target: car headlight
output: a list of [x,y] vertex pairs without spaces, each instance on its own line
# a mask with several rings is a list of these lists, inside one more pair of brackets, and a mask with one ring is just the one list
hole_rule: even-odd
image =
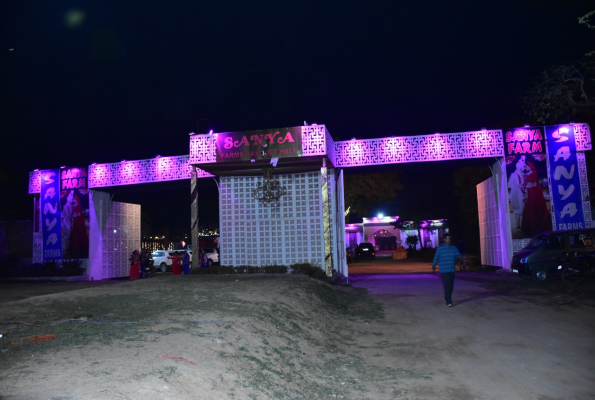
[[522,258],[520,261],[521,264],[527,264],[527,258]]

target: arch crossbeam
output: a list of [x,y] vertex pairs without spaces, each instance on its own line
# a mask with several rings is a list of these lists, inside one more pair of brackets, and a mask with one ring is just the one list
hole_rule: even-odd
[[[192,168],[187,154],[182,156],[160,157],[149,159],[125,161],[115,163],[93,164],[88,167],[88,187],[91,189],[95,188],[136,184],[190,179]],[[29,193],[40,193],[41,189],[41,171],[30,172],[29,187]],[[197,178],[214,176],[207,172],[197,168]]]
[[451,160],[475,158],[503,157],[502,130],[481,130],[468,132],[401,137],[392,137],[375,139],[343,141],[335,142],[335,159],[333,163],[335,167],[351,167],[401,163]]

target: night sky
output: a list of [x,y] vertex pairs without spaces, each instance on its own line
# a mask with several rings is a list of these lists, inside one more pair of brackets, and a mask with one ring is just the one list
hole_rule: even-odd
[[[542,70],[553,65],[572,62],[594,48],[595,32],[577,24],[577,18],[594,8],[591,1],[503,1],[491,2],[316,1],[116,1],[4,1],[0,7],[0,74],[2,219],[31,219],[32,199],[27,193],[28,171],[105,162],[188,154],[188,133],[212,128],[216,131],[238,131],[302,125],[304,121],[326,125],[335,140],[430,134],[518,126],[527,121],[519,100]],[[397,166],[392,170],[403,170],[404,191],[400,192],[399,210],[383,210],[387,215],[420,203],[439,218],[457,218],[455,195],[436,196],[437,191],[450,191],[455,163]],[[118,189],[114,200],[138,202],[157,220],[156,214],[164,215],[170,226],[189,225],[189,181],[168,185],[150,184]],[[204,179],[201,220],[206,224],[216,224],[217,201],[214,180]],[[163,229],[163,222],[155,222],[155,229]]]

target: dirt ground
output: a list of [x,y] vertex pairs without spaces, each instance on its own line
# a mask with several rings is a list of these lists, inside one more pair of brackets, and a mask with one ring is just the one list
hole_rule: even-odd
[[[592,399],[595,395],[594,383],[595,283],[585,282],[570,288],[558,279],[542,285],[507,274],[481,271],[456,275],[454,307],[445,308],[438,274],[368,275],[353,276],[348,287],[333,286],[299,275],[166,275],[146,280],[92,286],[58,293],[42,294],[48,287],[39,286],[41,295],[18,300],[5,291],[26,292],[25,287],[32,284],[0,285],[0,334],[0,399],[267,399],[271,398],[420,399]],[[59,322],[86,314],[93,314],[87,321]],[[31,338],[56,335],[53,339],[37,342]]]

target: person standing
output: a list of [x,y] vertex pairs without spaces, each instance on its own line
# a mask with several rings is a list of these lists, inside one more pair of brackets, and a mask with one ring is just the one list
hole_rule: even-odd
[[183,254],[182,260],[183,268],[183,273],[185,274],[189,274],[190,264],[190,256],[187,250],[185,250]]
[[205,268],[209,267],[210,261],[204,250],[200,252],[200,260],[199,258],[200,264],[200,268]]
[[147,249],[142,247],[140,255],[140,271],[139,278],[141,279],[146,278],[150,278],[150,274],[148,270],[149,262],[149,254]]
[[452,294],[454,285],[455,273],[455,268],[456,258],[460,258],[461,254],[455,246],[451,244],[451,237],[449,233],[444,234],[444,243],[439,246],[436,251],[431,270],[436,271],[436,264],[439,264],[441,278],[442,278],[444,289],[444,297],[447,307],[453,307]]
[[131,263],[130,274],[129,278],[130,280],[134,280],[138,279],[140,272],[140,256],[138,250],[134,250],[131,255],[129,259]]
[[172,259],[172,274],[181,274],[181,258],[180,253],[176,251],[173,255],[167,258]]

